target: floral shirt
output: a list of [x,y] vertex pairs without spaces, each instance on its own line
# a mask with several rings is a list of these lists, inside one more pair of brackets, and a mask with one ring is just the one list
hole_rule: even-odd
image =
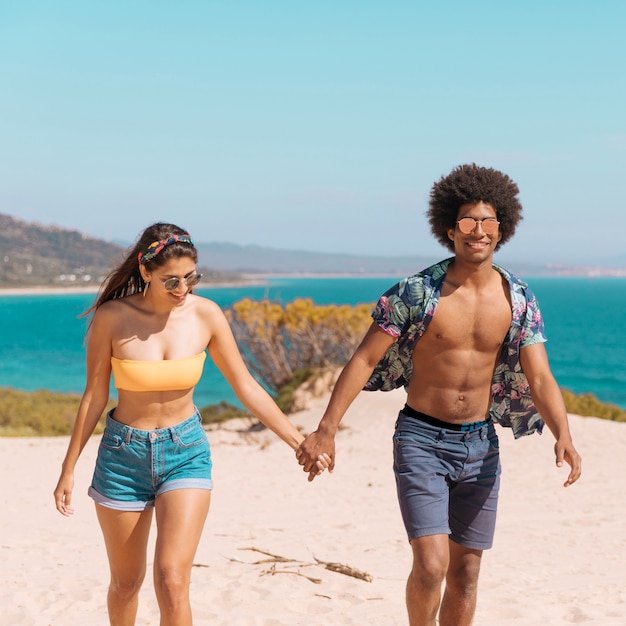
[[[408,387],[413,368],[412,355],[415,345],[427,328],[434,315],[448,266],[453,259],[449,258],[399,282],[381,296],[372,314],[374,321],[387,333],[398,338],[374,370],[364,389],[388,391],[403,386]],[[490,416],[504,427],[511,427],[515,438],[542,431],[544,423],[533,404],[528,382],[522,370],[519,356],[520,348],[546,341],[542,316],[535,296],[525,283],[494,263],[494,268],[504,276],[509,284],[512,307],[512,322],[494,371],[492,382],[492,404],[490,408]]]

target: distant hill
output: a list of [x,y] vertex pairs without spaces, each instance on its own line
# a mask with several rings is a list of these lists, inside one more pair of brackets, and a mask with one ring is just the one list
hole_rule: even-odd
[[[121,258],[126,248],[122,244],[109,242],[88,236],[79,231],[27,222],[5,214],[0,214],[0,288],[52,286],[98,286],[104,277]],[[206,282],[240,281],[254,275],[273,274],[366,275],[403,276],[412,274],[440,259],[426,256],[392,256],[380,257],[360,255],[318,253],[307,251],[273,249],[254,245],[245,246],[228,243],[212,242],[208,243],[196,242],[199,254],[199,265]],[[562,266],[545,266],[515,263],[505,263],[508,269],[524,277],[546,275],[626,275],[626,270],[597,270],[593,268]]]
[[[43,287],[54,286],[63,287],[87,286],[98,287],[105,276],[122,258],[127,247],[120,244],[106,241],[88,236],[78,231],[54,226],[27,222],[5,214],[0,214],[0,288]],[[207,281],[225,281],[240,280],[239,275],[226,271],[215,271],[206,267],[200,267]]]
[[35,223],[28,223],[5,214],[0,214],[0,287],[20,287],[58,285],[98,285],[103,277],[118,259],[123,250],[120,246],[85,235],[77,231],[65,229],[55,226],[45,226]]
[[299,250],[281,250],[252,245],[245,246],[227,243],[212,242],[208,243],[196,242],[202,264],[218,271],[232,271],[242,274],[336,274],[401,276],[413,273],[439,259],[423,256],[404,256],[380,257],[340,254],[319,253]]
[[[217,271],[229,271],[244,275],[265,274],[307,274],[387,276],[401,277],[413,274],[447,256],[445,250],[438,256],[417,255],[413,256],[373,256],[342,254],[316,253],[311,251],[281,250],[252,245],[245,246],[221,242],[201,243],[196,242],[202,266],[207,266]],[[611,269],[607,268],[577,267],[564,265],[553,266],[516,262],[502,261],[506,268],[522,277],[551,276],[576,276],[601,275],[626,276],[626,268]]]
[[[85,235],[79,231],[27,222],[8,215],[0,214],[0,288],[46,286],[97,286],[123,254],[126,248],[123,244],[108,242]],[[413,273],[438,259],[421,256],[375,257],[340,254],[329,254],[306,251],[272,249],[254,245],[248,246],[217,242],[207,243],[196,242],[201,270],[208,281],[242,280],[244,275],[267,274],[341,274],[402,276]]]

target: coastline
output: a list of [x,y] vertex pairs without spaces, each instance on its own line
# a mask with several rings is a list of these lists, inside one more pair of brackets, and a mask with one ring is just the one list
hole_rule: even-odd
[[[4,288],[0,287],[0,297],[6,296],[56,295],[97,294],[100,290],[100,286],[68,287],[44,286],[38,286],[34,287],[14,287]],[[251,280],[245,280],[239,281],[211,282],[200,283],[197,287],[200,289],[221,288],[235,288],[243,286],[254,286],[267,284],[265,279]]]
[[[394,273],[362,273],[340,272],[329,273],[305,272],[260,272],[252,274],[247,273],[241,274],[241,280],[220,281],[214,282],[203,282],[199,284],[199,289],[221,288],[235,288],[243,286],[255,286],[266,285],[268,280],[275,279],[370,279],[387,278],[391,280],[399,280],[408,274]],[[42,285],[40,286],[10,287],[0,287],[0,296],[43,295],[52,295],[97,294],[100,290],[100,285],[78,286],[58,286]],[[532,274],[528,277],[537,278],[588,278],[592,279],[599,278],[626,279],[626,269],[587,268],[575,269],[570,269],[542,274]]]
[[77,294],[97,294],[99,290],[99,286],[71,287],[38,286],[36,287],[22,287],[0,288],[0,296],[42,295],[55,295],[66,294],[70,295]]
[[[232,280],[228,281],[200,282],[196,288],[200,289],[221,288],[235,288],[245,286],[259,286],[266,285],[269,279],[287,279],[291,278],[298,279],[343,279],[347,278],[354,279],[387,278],[395,280],[405,275],[384,273],[380,274],[324,273],[289,272],[287,273],[266,273],[242,274],[239,281]],[[97,294],[100,289],[100,285],[80,286],[70,286],[66,287],[41,285],[41,286],[9,287],[0,287],[0,296],[41,295],[86,294]]]

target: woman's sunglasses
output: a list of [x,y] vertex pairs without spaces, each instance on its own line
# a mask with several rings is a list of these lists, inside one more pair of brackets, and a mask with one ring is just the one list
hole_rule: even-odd
[[194,273],[182,278],[172,277],[162,281],[164,288],[168,291],[172,291],[178,288],[181,282],[184,282],[186,286],[190,289],[199,283],[202,277],[202,274]]

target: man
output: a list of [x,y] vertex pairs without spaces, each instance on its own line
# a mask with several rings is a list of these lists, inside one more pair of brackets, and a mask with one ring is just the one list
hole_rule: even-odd
[[493,253],[513,235],[522,212],[517,185],[504,173],[472,164],[460,166],[436,182],[431,191],[428,215],[433,235],[455,255],[398,283],[382,296],[372,314],[374,321],[339,378],[317,430],[304,441],[295,454],[312,481],[320,453],[329,453],[333,470],[335,459],[334,435],[345,412],[360,390],[391,389],[404,385],[407,390],[407,403],[398,416],[394,438],[394,467],[401,511],[413,553],[413,563],[406,587],[406,599],[410,626],[434,625],[438,614],[440,626],[470,625],[474,614],[482,550],[492,547],[500,473],[498,442],[493,422],[512,428],[515,438],[541,430],[545,421],[555,438],[556,466],[566,462],[572,467],[564,486],[574,483],[580,476],[582,462],[572,443],[566,410],[557,384],[551,372],[544,346],[543,324],[536,299],[525,284],[493,263]]

